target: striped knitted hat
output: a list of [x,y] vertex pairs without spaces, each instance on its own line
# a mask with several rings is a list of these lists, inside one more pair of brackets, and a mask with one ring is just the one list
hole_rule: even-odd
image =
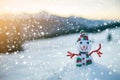
[[89,40],[89,39],[85,31],[83,30],[81,30],[80,33],[80,35],[77,41],[77,42],[81,40]]

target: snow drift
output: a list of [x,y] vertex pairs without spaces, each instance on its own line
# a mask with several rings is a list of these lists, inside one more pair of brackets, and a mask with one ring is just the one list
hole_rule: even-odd
[[[90,39],[93,41],[93,49],[96,49],[96,46],[98,46],[98,43],[102,43],[102,50],[101,50],[103,53],[102,57],[100,58],[95,54],[92,55],[95,63],[92,65],[87,67],[77,68],[75,66],[75,60],[73,59],[68,58],[66,55],[68,50],[73,51],[73,52],[76,51],[75,44],[76,41],[79,35],[80,34],[75,34],[63,36],[52,38],[40,40],[38,40],[30,42],[25,42],[23,46],[25,50],[19,53],[14,52],[13,54],[4,54],[0,55],[0,80],[120,80],[120,67],[119,69],[120,63],[119,64],[120,58],[120,34],[119,36],[120,28],[116,28],[116,29],[107,30],[101,33],[91,34],[89,34]],[[106,39],[109,32],[111,33],[112,37],[112,38],[111,42],[107,42],[107,39]]]

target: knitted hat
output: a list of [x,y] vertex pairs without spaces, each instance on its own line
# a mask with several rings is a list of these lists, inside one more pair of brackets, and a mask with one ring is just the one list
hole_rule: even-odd
[[81,40],[89,40],[89,39],[86,32],[83,30],[81,30],[80,33],[80,35],[77,41],[77,42]]

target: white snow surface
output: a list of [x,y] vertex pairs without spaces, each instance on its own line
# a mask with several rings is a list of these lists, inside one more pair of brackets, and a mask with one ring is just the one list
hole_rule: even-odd
[[[95,53],[92,55],[94,60],[94,64],[88,66],[82,67],[79,68],[75,66],[75,57],[74,59],[70,59],[70,58],[65,55],[67,55],[67,51],[71,51],[72,52],[77,53],[76,46],[75,48],[75,43],[79,35],[80,34],[74,34],[63,36],[52,38],[40,40],[38,40],[30,42],[25,42],[23,45],[23,46],[25,50],[18,53],[8,54],[4,54],[0,55],[0,80],[120,80],[120,35],[120,28],[116,28],[118,29],[107,30],[100,33],[93,34],[89,34],[89,37],[92,41],[92,50],[94,50],[98,48],[98,44],[100,43],[102,44],[102,48],[101,51],[103,54],[101,58],[100,59],[96,53]],[[107,42],[106,38],[109,32],[112,34],[112,40],[111,42]]]

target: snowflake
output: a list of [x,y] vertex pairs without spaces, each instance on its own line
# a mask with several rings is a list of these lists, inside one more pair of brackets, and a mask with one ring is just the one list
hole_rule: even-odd
[[109,71],[109,75],[112,75],[112,73],[113,72]]
[[60,68],[59,71],[62,71],[64,69]]
[[69,24],[69,22],[66,23]]
[[105,25],[107,25],[106,21],[104,24]]
[[12,45],[12,48],[15,48],[15,45]]
[[11,33],[7,32],[6,31],[6,35],[9,35]]
[[97,73],[93,72],[94,75]]
[[28,56],[29,60],[31,57],[32,56]]
[[100,29],[96,30],[99,32],[100,32]]
[[18,63],[19,62],[15,62],[16,66]]
[[100,80],[98,78],[94,78],[94,80]]
[[23,64],[27,64],[27,62],[25,61],[23,61]]
[[19,57],[22,58],[20,59],[24,58],[24,55],[23,55]]
[[39,26],[40,29],[42,29],[42,26]]
[[44,35],[44,32],[41,32],[41,35]]
[[7,29],[7,26],[5,26],[5,29]]
[[36,32],[34,32],[33,35],[36,36]]
[[116,69],[113,69],[113,72],[116,72]]
[[58,28],[57,30],[59,31],[61,29]]
[[105,73],[101,72],[101,76],[102,75]]

